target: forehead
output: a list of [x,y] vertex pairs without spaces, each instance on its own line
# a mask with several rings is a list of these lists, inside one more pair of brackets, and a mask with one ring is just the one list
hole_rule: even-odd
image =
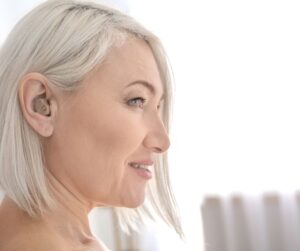
[[[134,38],[129,38],[121,45],[112,47],[105,59],[96,72],[94,72],[98,80],[104,80],[103,83],[109,83],[110,87],[115,88],[121,88],[127,85],[132,82],[139,80],[144,81],[151,83],[156,91],[157,95],[161,95],[164,91],[164,87],[162,82],[160,76],[159,70],[155,59],[153,54],[148,44],[144,41],[140,39]],[[138,86],[142,87],[142,85],[134,85]]]

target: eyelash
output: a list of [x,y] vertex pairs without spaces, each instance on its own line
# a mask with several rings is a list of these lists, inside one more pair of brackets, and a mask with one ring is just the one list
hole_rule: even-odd
[[[141,101],[143,105],[146,101],[146,99],[142,97],[136,97],[134,98],[129,100],[128,103],[131,107],[130,102],[138,100],[142,100]],[[133,106],[135,106],[134,104]]]
[[[147,100],[145,98],[141,97],[136,97],[132,99],[131,98],[128,102],[128,105],[132,106],[129,104],[131,101],[141,100],[142,104],[144,104]],[[160,105],[158,105],[157,108],[160,109]],[[134,104],[133,106],[135,106]]]

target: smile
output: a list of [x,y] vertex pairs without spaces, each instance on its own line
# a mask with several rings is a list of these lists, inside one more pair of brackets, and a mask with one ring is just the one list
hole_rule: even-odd
[[147,168],[150,166],[134,163],[129,163],[129,166],[133,169],[134,169],[137,174],[141,177],[147,179],[151,179],[152,177],[152,172]]

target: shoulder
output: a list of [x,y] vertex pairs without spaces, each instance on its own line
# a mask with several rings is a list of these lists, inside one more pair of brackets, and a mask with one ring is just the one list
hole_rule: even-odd
[[39,224],[30,220],[18,211],[13,209],[11,205],[7,202],[4,206],[3,202],[0,207],[0,251],[28,251],[51,250],[56,251],[65,250],[62,242],[56,234],[52,231],[46,227],[42,224]]
[[41,238],[43,239],[36,239],[33,241],[26,239],[14,239],[10,241],[4,246],[0,248],[0,251],[33,251],[31,250],[40,251],[48,250],[55,251],[65,251],[64,247],[60,246],[59,245],[58,243],[45,238]]
[[54,238],[45,234],[41,233],[22,233],[24,234],[19,234],[8,240],[2,245],[0,245],[0,251],[33,251],[31,250],[40,251],[48,250],[55,251],[61,251],[66,250],[62,243],[61,243]]

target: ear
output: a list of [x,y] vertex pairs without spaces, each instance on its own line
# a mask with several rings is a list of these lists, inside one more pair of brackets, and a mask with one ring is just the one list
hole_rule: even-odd
[[35,132],[44,137],[50,137],[54,130],[54,125],[55,119],[57,112],[57,102],[56,98],[53,93],[49,87],[49,82],[47,78],[41,74],[37,73],[29,73],[22,78],[20,82],[18,93],[19,101],[22,112],[25,119]]

